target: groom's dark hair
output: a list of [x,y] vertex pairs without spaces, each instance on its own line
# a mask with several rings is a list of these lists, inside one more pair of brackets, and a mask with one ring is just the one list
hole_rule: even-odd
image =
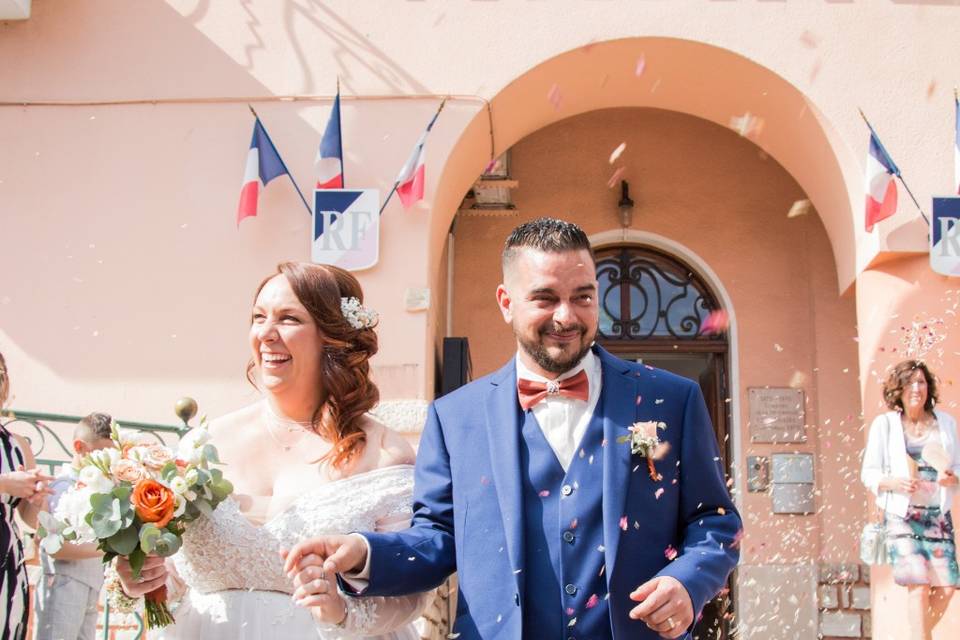
[[584,249],[588,251],[593,259],[593,254],[588,238],[581,228],[576,224],[553,218],[539,218],[532,221],[523,223],[515,228],[506,240],[502,255],[502,268],[505,275],[509,265],[515,258],[521,248],[528,247],[545,252],[555,252],[574,251]]

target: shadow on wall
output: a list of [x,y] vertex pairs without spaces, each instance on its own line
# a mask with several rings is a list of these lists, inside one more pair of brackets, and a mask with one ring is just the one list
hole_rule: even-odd
[[[8,239],[0,256],[0,281],[1,338],[64,379],[143,380],[167,377],[242,377],[250,306],[256,286],[281,260],[309,260],[310,218],[289,183],[282,178],[260,194],[260,215],[237,229],[235,211],[252,122],[244,103],[0,108],[0,128],[13,134],[12,151],[0,158],[0,174],[17,188],[4,194],[3,238]],[[274,46],[298,58],[304,93],[314,89],[309,58],[301,41],[311,34],[330,40],[313,48],[331,47],[340,65],[358,65],[381,78],[385,87],[403,91],[423,90],[421,86],[321,3],[283,5],[286,43],[268,42],[267,21],[245,4],[246,22],[235,28],[245,56],[239,62],[199,29],[199,24],[221,8],[202,1],[184,16],[165,3],[39,3],[31,20],[0,25],[0,55],[30,55],[31,64],[6,67],[0,75],[8,100],[96,101],[273,95],[273,91],[252,75],[260,54],[269,55]],[[316,146],[330,106],[271,103],[258,108],[301,186],[309,183]],[[373,115],[357,114],[356,126],[367,126],[377,109]],[[69,72],[63,62],[65,51],[72,57]]]

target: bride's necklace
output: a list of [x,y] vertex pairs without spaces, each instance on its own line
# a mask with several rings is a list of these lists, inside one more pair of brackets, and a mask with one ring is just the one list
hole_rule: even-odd
[[[297,421],[281,416],[274,412],[268,403],[265,406],[268,417],[267,424],[267,431],[271,438],[285,451],[289,451],[301,441],[305,437],[307,433],[314,433],[314,422],[310,421]],[[300,433],[293,441],[289,441],[289,436],[294,433]],[[278,437],[278,433],[282,435]]]

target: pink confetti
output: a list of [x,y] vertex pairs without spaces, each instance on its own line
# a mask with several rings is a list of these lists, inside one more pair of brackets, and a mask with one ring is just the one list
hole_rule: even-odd
[[572,530],[577,528],[578,524],[578,518],[574,518],[571,522],[569,528]]
[[622,516],[619,523],[621,530],[626,531],[628,528],[628,520],[626,516]]
[[584,606],[588,609],[594,608],[599,602],[599,598],[596,594],[592,594]]
[[729,317],[727,312],[722,309],[718,309],[711,312],[704,321],[701,327],[701,334],[706,335],[717,335],[727,330],[729,326]]
[[569,608],[569,606],[566,610],[566,614],[569,616],[573,616],[575,612],[576,611],[572,608]]
[[637,405],[641,404],[642,400],[642,395],[638,395],[636,399],[636,403]]
[[805,30],[800,37],[800,42],[805,46],[810,49],[815,49],[818,45],[818,40],[814,34],[807,30]]
[[550,497],[549,496],[551,491],[547,490],[541,490],[538,495],[542,498]]
[[645,55],[641,53],[636,63],[635,69],[635,73],[636,77],[640,77],[644,73],[646,64],[645,59]]
[[480,481],[482,485],[486,486],[490,484],[490,481],[488,477],[484,475],[485,476],[481,476]]
[[666,490],[665,489],[661,487],[662,488],[658,488],[655,492],[655,497],[658,501],[664,492]]
[[625,171],[625,167],[618,167],[609,179],[607,183],[607,188],[613,188],[618,183]]
[[668,560],[674,560],[678,556],[678,552],[672,545],[668,545],[664,552],[665,556]]
[[562,99],[560,90],[558,85],[554,84],[550,89],[547,96],[548,101],[553,105],[554,110],[559,110],[561,105],[561,101]]

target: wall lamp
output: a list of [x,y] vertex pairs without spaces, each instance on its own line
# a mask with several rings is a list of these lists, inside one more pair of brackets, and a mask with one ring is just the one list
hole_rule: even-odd
[[618,204],[618,210],[620,223],[623,228],[627,228],[632,226],[634,202],[629,196],[629,186],[627,180],[622,180],[621,183],[622,196]]

